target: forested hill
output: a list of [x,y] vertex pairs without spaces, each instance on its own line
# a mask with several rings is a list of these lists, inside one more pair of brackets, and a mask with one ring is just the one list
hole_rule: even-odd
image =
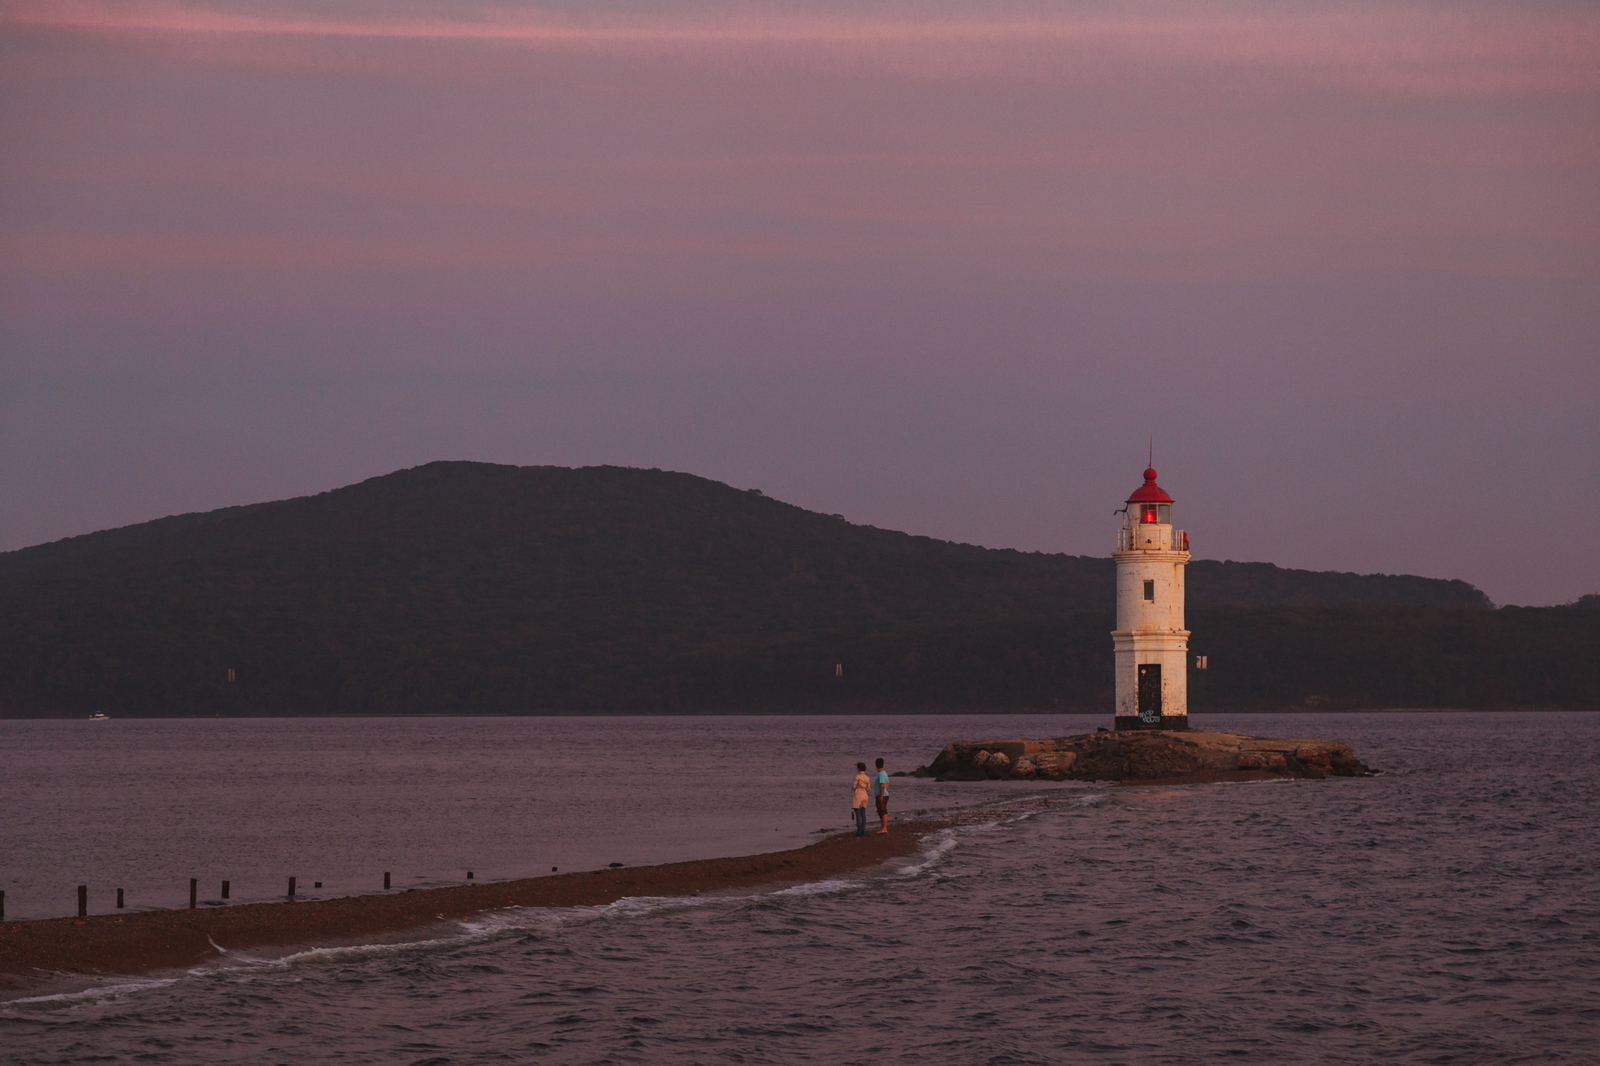
[[[271,590],[316,589],[319,599],[366,600],[380,596],[389,610],[407,599],[473,600],[481,611],[555,613],[567,625],[569,606],[599,607],[610,623],[629,616],[649,618],[649,605],[686,613],[693,624],[741,629],[751,622],[784,626],[853,621],[1041,617],[1108,609],[1114,596],[1111,559],[988,549],[858,525],[692,475],[615,467],[567,468],[436,462],[310,497],[183,515],[0,554],[0,587],[16,589],[61,583],[107,585],[142,602],[204,603],[221,591],[256,603]],[[1487,597],[1466,582],[1399,576],[1299,571],[1266,564],[1196,560],[1188,567],[1189,602],[1240,605],[1368,603],[1449,607],[1489,607]]]
[[[925,641],[976,649],[1017,627],[1094,635],[1061,656],[1109,676],[1109,622],[1114,598],[1111,560],[980,548],[862,526],[690,475],[613,467],[575,469],[438,462],[311,497],[174,517],[0,555],[0,713],[239,713],[729,709],[839,698],[906,707],[999,704],[1085,702],[1104,679],[1078,678],[1064,694],[1043,679],[1027,693],[984,672],[1016,668],[975,663],[955,690],[857,690],[855,679],[814,694],[783,681],[790,667],[826,658],[829,678],[851,648],[875,647],[913,675]],[[1268,565],[1196,561],[1188,568],[1191,613],[1213,608],[1238,621],[1292,609],[1321,610],[1319,626],[1350,611],[1430,611],[1442,616],[1499,616],[1480,592],[1465,582],[1286,570]]]

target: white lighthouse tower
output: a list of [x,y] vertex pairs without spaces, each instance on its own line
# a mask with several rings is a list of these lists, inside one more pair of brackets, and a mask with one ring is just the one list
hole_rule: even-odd
[[1184,619],[1184,572],[1189,556],[1186,532],[1173,528],[1171,516],[1172,498],[1156,484],[1157,471],[1148,467],[1144,472],[1144,484],[1128,498],[1114,556],[1117,582],[1117,628],[1113,633],[1115,664],[1115,729],[1187,729],[1187,632]]

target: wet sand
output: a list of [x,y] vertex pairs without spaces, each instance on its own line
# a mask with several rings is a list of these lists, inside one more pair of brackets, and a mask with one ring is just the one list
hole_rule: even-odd
[[922,835],[955,824],[953,819],[895,822],[889,835],[838,834],[800,848],[766,854],[560,874],[524,879],[310,901],[262,903],[0,923],[0,989],[19,990],[65,974],[137,974],[198,964],[229,950],[346,942],[510,907],[563,907],[603,905],[630,896],[679,896],[777,883],[815,881],[916,852]]

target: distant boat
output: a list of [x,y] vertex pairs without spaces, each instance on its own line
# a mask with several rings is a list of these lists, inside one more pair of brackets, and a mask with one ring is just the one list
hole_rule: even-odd
[[104,712],[96,712],[87,717],[89,721],[102,721],[109,720],[109,718]]

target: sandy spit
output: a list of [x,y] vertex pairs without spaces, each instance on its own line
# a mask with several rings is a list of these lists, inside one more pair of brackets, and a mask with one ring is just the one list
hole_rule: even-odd
[[230,950],[345,942],[509,907],[565,907],[602,905],[633,896],[677,896],[787,882],[810,882],[914,853],[922,836],[955,823],[951,820],[894,822],[888,835],[841,833],[796,849],[756,855],[552,875],[533,878],[310,901],[259,903],[0,923],[0,990],[17,991],[66,974],[130,975],[194,965],[219,956],[218,946]]

